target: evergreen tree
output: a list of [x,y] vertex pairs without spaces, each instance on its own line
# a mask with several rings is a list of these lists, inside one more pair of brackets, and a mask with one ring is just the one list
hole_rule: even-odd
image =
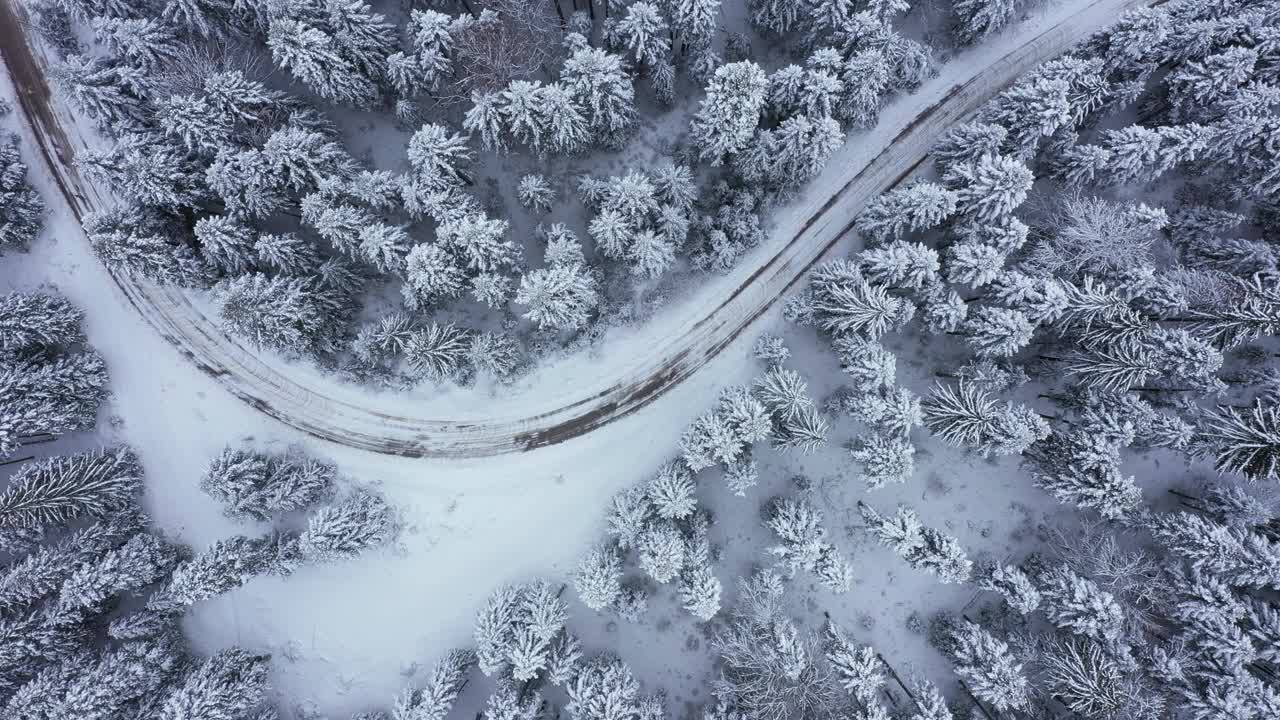
[[956,191],[958,211],[980,222],[991,223],[1010,213],[1024,201],[1034,181],[1034,176],[1024,164],[1013,158],[1001,155],[986,155],[974,162],[951,165],[944,176],[944,182]]
[[76,531],[56,544],[39,545],[27,555],[10,563],[0,574],[0,611],[5,615],[14,615],[16,611],[31,607],[56,592],[69,577],[81,567],[91,566],[96,559],[117,547],[142,529],[138,514],[129,512],[116,513],[109,519],[93,523]]
[[214,290],[219,316],[226,330],[243,337],[258,346],[283,352],[309,354],[325,352],[331,348],[340,325],[347,311],[339,294],[322,287],[312,278],[279,276],[270,277],[257,272],[221,282]]
[[270,520],[272,516],[310,507],[326,498],[331,492],[336,472],[334,466],[295,454],[276,456],[228,447],[212,460],[200,481],[200,488],[222,503],[227,514],[233,517],[244,517],[262,521]]
[[938,385],[931,396],[922,403],[925,425],[949,443],[958,447],[971,446],[985,455],[1019,454],[1032,444],[1047,437],[1050,431],[1046,422],[1027,407],[998,403],[975,385],[962,382],[955,386]]
[[235,536],[217,542],[209,548],[177,566],[167,586],[151,597],[147,604],[149,610],[165,612],[179,610],[239,587],[255,577],[273,569],[272,542],[270,538],[251,538],[243,536]]
[[1238,473],[1252,481],[1276,479],[1277,475],[1277,463],[1280,459],[1280,414],[1275,406],[1267,405],[1256,399],[1253,407],[1243,411],[1233,406],[1219,406],[1216,410],[1206,413],[1195,440],[1195,452],[1202,456],[1213,458],[1218,471]]
[[68,618],[83,617],[102,611],[112,596],[138,590],[166,576],[177,562],[176,549],[156,536],[146,532],[132,536],[122,547],[111,550],[96,558],[93,563],[80,566],[60,586],[57,608],[57,615]]
[[878,704],[877,695],[886,682],[885,667],[875,650],[868,646],[860,646],[850,639],[841,627],[828,620],[823,631],[823,649],[825,657],[834,670],[839,683],[864,707]]
[[25,439],[41,435],[58,435],[69,431],[90,429],[94,425],[99,407],[107,392],[107,377],[105,365],[96,353],[86,352],[45,362],[30,362],[0,358],[0,457],[11,455]]
[[1041,604],[1041,594],[1027,574],[1015,565],[995,565],[979,572],[976,579],[978,587],[984,590],[999,593],[1013,609],[1024,615],[1034,612]]
[[749,143],[755,131],[763,108],[768,86],[767,78],[759,67],[748,61],[724,65],[715,71],[715,76],[707,87],[706,94],[691,125],[691,131],[702,159],[718,165],[724,155],[739,152]]
[[394,509],[380,496],[360,490],[338,504],[319,509],[308,518],[308,526],[298,539],[299,550],[303,558],[315,562],[332,562],[354,558],[367,550],[389,544],[398,532]]
[[200,247],[200,255],[211,266],[230,275],[240,275],[248,272],[256,265],[254,229],[232,215],[208,215],[197,220],[194,229],[195,237]]
[[1119,640],[1124,628],[1124,617],[1123,610],[1112,594],[1101,589],[1096,583],[1081,576],[1066,565],[1060,565],[1043,574],[1040,590],[1042,599],[1041,607],[1050,621],[1064,630],[1107,643],[1113,643]]
[[428,307],[437,302],[460,296],[464,289],[465,275],[450,252],[437,243],[421,243],[413,247],[405,258],[405,284],[402,288],[406,306],[412,309]]
[[979,356],[1009,357],[1017,353],[1030,342],[1034,334],[1035,327],[1022,311],[989,306],[982,306],[971,312],[965,326],[969,344],[973,346]]
[[303,20],[287,17],[278,17],[270,21],[267,43],[275,62],[280,68],[288,70],[297,79],[322,98],[342,104],[364,107],[371,105],[378,98],[378,91],[373,81],[342,53],[338,41],[324,30]]
[[697,499],[692,475],[681,461],[673,461],[663,465],[654,479],[649,485],[647,493],[658,516],[664,519],[677,520],[690,516],[697,507]]
[[621,596],[622,560],[615,547],[610,544],[593,548],[581,559],[573,578],[575,588],[584,605],[596,611],[613,606]]
[[537,269],[523,276],[515,297],[515,303],[529,306],[524,316],[541,326],[565,330],[575,330],[586,326],[591,312],[598,306],[599,299],[593,278],[579,265],[563,265],[555,267]]
[[38,235],[43,223],[44,205],[38,193],[26,181],[27,167],[21,160],[15,139],[0,139],[0,252],[6,247],[24,248]]
[[475,654],[468,650],[450,650],[435,664],[424,687],[413,690],[407,690],[397,699],[393,712],[393,720],[443,720],[449,713],[467,682],[467,676],[476,663]]
[[639,566],[656,582],[664,584],[676,579],[685,562],[685,545],[684,538],[676,525],[670,521],[661,521],[650,524],[641,534],[637,545]]
[[83,313],[62,296],[43,292],[13,292],[0,296],[0,355],[12,355],[73,345],[83,341],[80,325]]
[[1029,704],[1029,684],[1021,666],[1011,654],[1008,645],[972,622],[965,621],[951,632],[951,650],[956,662],[956,674],[966,681],[969,689],[975,696],[990,703],[997,711],[1024,708]]
[[860,258],[864,274],[872,283],[898,288],[918,290],[934,285],[938,279],[939,261],[936,251],[920,243],[908,243],[898,239],[886,245],[862,251]]
[[701,565],[683,571],[680,578],[678,591],[682,606],[696,618],[704,622],[710,621],[721,610],[721,599],[722,585],[709,566]]
[[519,260],[519,250],[513,242],[505,237],[509,226],[506,221],[490,219],[479,213],[465,215],[441,224],[437,231],[437,236],[446,246],[455,251],[468,269],[482,273],[494,272],[513,265]]
[[1004,127],[998,124],[975,122],[970,122],[952,126],[932,150],[932,155],[940,170],[944,171],[952,165],[976,162],[984,156],[999,154],[1005,142],[1008,132]]
[[470,344],[470,336],[466,331],[451,324],[442,325],[433,323],[426,327],[415,331],[410,335],[405,349],[406,359],[411,369],[416,375],[436,381],[440,381],[454,377],[461,372]]
[[636,61],[651,66],[665,59],[671,52],[669,38],[671,31],[666,19],[656,5],[645,0],[641,0],[628,6],[624,15],[612,26],[613,42],[634,54]]
[[858,507],[870,533],[901,556],[913,567],[933,573],[944,583],[957,583],[967,581],[972,571],[972,564],[958,541],[936,530],[922,525],[913,511],[905,507],[900,507],[896,515],[890,518],[881,515],[868,505],[859,502]]
[[245,717],[264,703],[266,694],[269,656],[252,654],[242,649],[222,650],[206,659],[197,667],[189,672],[167,697],[159,711],[159,720],[222,720],[226,718]]
[[962,43],[973,43],[1000,29],[1009,23],[1022,4],[1021,0],[957,0],[953,9],[959,21],[957,34]]
[[628,667],[619,659],[606,656],[597,656],[584,663],[576,677],[567,687],[569,701],[565,709],[574,720],[618,720],[622,718],[639,718],[639,684]]
[[860,439],[851,446],[850,451],[851,456],[862,465],[862,476],[869,489],[879,488],[886,484],[906,482],[914,473],[914,463],[915,447],[909,440],[898,435],[886,434],[874,434],[867,438]]
[[564,64],[560,80],[570,92],[577,106],[583,109],[588,125],[589,135],[607,147],[620,146],[626,135],[636,124],[636,112],[634,106],[634,88],[630,77],[623,65],[621,57],[596,48],[585,46],[574,51]]
[[529,174],[521,177],[517,190],[517,195],[521,204],[528,209],[538,212],[549,212],[555,201],[555,193],[541,174]]
[[209,271],[188,246],[175,243],[165,230],[168,220],[138,206],[129,206],[117,206],[108,210],[91,212],[84,216],[84,228],[96,255],[111,272],[137,274],[157,282],[184,285],[202,284]]
[[62,524],[79,517],[103,518],[130,507],[135,501],[141,487],[141,468],[135,455],[127,447],[48,459],[25,465],[11,479],[6,489],[0,496],[0,526],[15,527],[45,526]]
[[467,138],[437,124],[424,124],[410,139],[408,150],[408,159],[420,179],[430,187],[437,188],[456,187],[473,182],[468,171],[474,155],[467,145]]
[[133,77],[123,66],[116,65],[106,60],[78,55],[69,55],[59,64],[51,69],[51,77],[67,94],[76,107],[96,121],[100,128],[108,130],[124,129],[143,125],[146,113],[145,104],[130,82]]
[[174,27],[156,19],[148,18],[100,17],[92,18],[91,24],[95,38],[108,48],[112,55],[150,74],[175,60],[181,47]]

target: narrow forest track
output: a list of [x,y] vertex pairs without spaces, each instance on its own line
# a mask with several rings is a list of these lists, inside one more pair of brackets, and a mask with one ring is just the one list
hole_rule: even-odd
[[[767,241],[710,292],[679,299],[675,319],[637,329],[645,355],[622,365],[623,376],[571,389],[543,411],[523,417],[454,421],[415,414],[402,407],[387,411],[373,407],[379,401],[310,371],[291,378],[289,368],[266,363],[249,347],[228,335],[181,290],[113,272],[113,280],[149,325],[199,369],[252,408],[319,439],[377,453],[410,457],[478,457],[532,450],[583,435],[644,408],[703,367],[779,301],[816,264],[850,245],[854,216],[870,199],[906,178],[925,161],[928,150],[943,133],[1029,69],[1061,53],[1132,8],[1149,4],[1141,0],[1086,0],[1055,14],[1051,22],[1022,24],[992,38],[973,54],[991,58],[985,63],[963,56],[948,63],[916,92],[893,101],[875,129],[854,135],[802,197],[780,213]],[[0,54],[16,88],[22,113],[37,140],[41,157],[76,217],[102,206],[104,195],[76,171],[75,153],[88,147],[66,105],[51,92],[46,76],[47,60],[27,33],[15,0],[0,0]]]

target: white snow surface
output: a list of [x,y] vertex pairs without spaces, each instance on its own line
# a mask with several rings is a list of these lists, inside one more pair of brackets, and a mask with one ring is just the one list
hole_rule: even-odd
[[[376,484],[402,512],[406,525],[399,547],[335,566],[305,568],[287,580],[263,578],[195,609],[186,624],[199,652],[235,645],[273,652],[274,683],[282,697],[303,702],[335,720],[359,709],[388,707],[417,663],[427,667],[449,647],[468,645],[474,613],[485,596],[500,584],[542,577],[563,578],[602,531],[604,503],[615,491],[648,478],[672,455],[680,432],[727,384],[746,382],[761,370],[748,352],[755,333],[744,335],[689,379],[646,409],[579,438],[534,452],[472,460],[417,460],[372,454],[306,437],[237,400],[145,323],[90,253],[79,228],[34,156],[34,138],[22,138],[31,177],[51,208],[46,234],[29,254],[5,256],[0,290],[53,285],[85,310],[88,339],[108,361],[114,394],[106,436],[135,446],[147,471],[147,504],[157,523],[175,538],[198,548],[233,533],[266,530],[231,522],[196,486],[205,462],[223,446],[246,441],[277,448],[298,442],[363,482]],[[761,452],[762,484],[746,499],[728,497],[714,471],[700,477],[700,497],[718,513],[712,536],[725,553],[717,569],[731,603],[734,579],[763,558],[768,537],[756,509],[773,493],[786,491],[790,476],[801,471],[818,485],[818,497],[840,548],[853,557],[858,583],[850,594],[836,597],[797,577],[797,600],[810,617],[829,611],[893,662],[923,668],[937,681],[947,680],[944,662],[902,623],[910,610],[964,605],[973,589],[941,585],[868,542],[858,529],[854,504],[864,493],[839,445],[850,433],[838,423],[826,450],[805,458]],[[943,447],[918,432],[917,476],[908,484],[875,491],[867,500],[882,510],[907,500],[929,525],[946,528],[972,551],[1004,558],[1053,503],[1019,474],[1015,460],[991,463]],[[648,690],[664,687],[672,693],[669,713],[706,698],[703,682],[710,667],[704,633],[681,611],[658,601],[644,627],[614,626],[574,601],[572,627],[583,635],[588,651],[614,650],[634,666]],[[709,279],[642,330],[613,332],[599,353],[566,360],[535,373],[518,393],[483,401],[462,391],[431,402],[433,410],[514,416],[617,376],[654,341],[683,331],[689,309],[723,292],[731,277]],[[1077,12],[1113,15],[1130,2],[1076,0],[1035,11],[1032,17],[978,49],[963,52],[942,67],[941,84],[963,64],[990,62],[1015,40]],[[772,314],[757,327],[784,332],[797,357],[790,365],[805,374],[818,398],[840,381],[835,358],[815,343],[812,332],[786,327]],[[900,356],[899,382],[923,392],[930,377],[922,362]],[[856,136],[832,162],[866,163],[868,150]],[[916,104],[899,101],[887,107],[881,126],[904,122],[893,113]],[[803,201],[780,213],[775,225],[808,208]],[[811,190],[811,197],[826,198],[825,173]],[[466,694],[472,702],[489,684],[476,682]],[[860,626],[860,613],[872,619],[873,627]]]

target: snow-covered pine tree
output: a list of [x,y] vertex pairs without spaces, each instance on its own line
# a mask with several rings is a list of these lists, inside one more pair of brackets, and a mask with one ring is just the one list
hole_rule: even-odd
[[957,35],[962,43],[973,43],[1000,29],[1009,23],[1023,3],[1023,0],[957,0],[953,8],[958,20]]
[[39,195],[26,181],[27,167],[22,161],[15,138],[0,138],[0,219],[0,252],[7,247],[24,248],[38,235],[43,223],[44,205]]
[[970,313],[962,331],[966,334],[969,343],[979,356],[1009,357],[1016,354],[1032,340],[1036,327],[1028,317],[1020,310],[984,305],[977,308]]
[[628,6],[621,18],[611,25],[611,36],[614,43],[633,54],[638,63],[651,66],[667,58],[671,54],[670,39],[672,32],[666,18],[656,5],[646,0],[641,0]]
[[456,253],[467,269],[481,273],[496,272],[515,265],[519,258],[519,248],[506,236],[509,226],[507,221],[489,218],[478,212],[465,214],[442,223],[437,230],[437,238],[447,247]]
[[350,309],[340,294],[321,286],[314,278],[278,276],[272,277],[257,272],[221,282],[215,289],[214,295],[219,317],[226,329],[249,340],[258,346],[292,354],[318,354],[331,350]]
[[514,299],[516,303],[528,306],[525,316],[541,326],[564,330],[578,330],[586,325],[592,312],[599,302],[595,281],[581,265],[562,265],[537,269],[522,277]]
[[1006,643],[1000,640],[976,624],[966,620],[953,629],[950,639],[951,651],[956,663],[955,671],[967,684],[968,689],[977,697],[991,704],[998,711],[1023,708],[1029,706],[1029,683]]
[[208,215],[197,220],[194,227],[194,234],[200,248],[200,255],[210,266],[229,275],[241,275],[250,271],[258,264],[255,249],[255,233],[253,227],[233,215]]
[[619,492],[612,499],[607,514],[608,532],[617,538],[618,545],[623,551],[636,547],[655,510],[644,488],[640,486],[635,486]]
[[412,247],[407,254],[404,262],[405,284],[402,289],[405,305],[411,309],[427,308],[439,302],[460,296],[465,288],[465,275],[452,254],[439,243],[421,243]]
[[154,18],[99,17],[93,17],[90,23],[95,39],[102,43],[113,56],[150,74],[175,60],[181,48],[176,27]]
[[250,580],[271,570],[275,558],[271,556],[271,538],[251,538],[244,536],[234,536],[219,541],[176,567],[167,585],[151,596],[147,603],[147,610],[159,612],[174,612],[242,586]]
[[337,38],[307,20],[284,16],[272,19],[268,30],[267,45],[277,66],[287,70],[310,90],[326,100],[358,107],[367,107],[376,101],[379,93],[374,81],[344,54]]
[[51,458],[25,465],[11,477],[4,492],[0,494],[0,527],[25,527],[59,525],[80,517],[103,518],[127,508],[135,503],[141,488],[141,467],[132,451],[124,447]]
[[1277,467],[1280,462],[1280,408],[1256,398],[1253,406],[1244,409],[1223,405],[1204,414],[1193,443],[1193,450],[1199,456],[1212,458],[1218,471],[1237,473],[1252,481],[1274,480],[1277,476]]
[[604,655],[599,655],[585,662],[581,667],[577,676],[567,686],[569,701],[565,708],[574,720],[617,720],[621,718],[639,718],[639,684],[629,667],[618,658]]
[[805,500],[792,498],[779,498],[772,503],[765,523],[780,540],[781,544],[769,547],[768,552],[777,557],[792,575],[802,570],[816,574],[821,582],[834,592],[839,593],[849,591],[851,584],[851,570],[847,562],[827,539],[826,529],[822,527],[822,513]]
[[585,45],[572,53],[562,67],[560,80],[570,92],[577,106],[583,109],[590,136],[605,147],[620,147],[637,121],[634,103],[634,86],[621,57],[603,50]]
[[157,282],[184,285],[203,285],[209,270],[187,245],[177,242],[169,236],[165,226],[171,226],[169,219],[155,212],[136,206],[119,206],[106,210],[87,213],[83,219],[84,228],[96,255],[110,271],[141,275]]
[[682,461],[677,460],[664,464],[648,486],[647,493],[658,516],[664,519],[677,520],[690,516],[697,507],[697,497],[692,475]]
[[525,207],[536,212],[549,212],[555,201],[555,193],[542,174],[528,174],[521,177],[517,189],[517,196],[521,204]]
[[1125,622],[1124,611],[1111,593],[1104,590],[1091,580],[1081,576],[1067,565],[1057,565],[1040,576],[1041,608],[1051,622],[1064,630],[1105,643],[1116,643],[1122,638]]
[[222,503],[227,515],[267,521],[274,515],[308,508],[324,500],[331,492],[336,474],[336,467],[292,452],[280,456],[227,447],[211,461],[200,481],[200,488]]
[[932,157],[942,172],[952,165],[976,162],[983,156],[999,154],[1004,144],[1008,132],[1002,125],[979,122],[970,122],[954,126],[945,133],[931,151]]
[[922,525],[913,510],[901,506],[894,517],[885,517],[866,504],[859,501],[858,506],[860,513],[867,524],[867,530],[905,559],[913,567],[933,573],[944,583],[958,583],[968,580],[972,572],[972,563],[956,539],[931,528]]
[[823,653],[835,672],[838,681],[845,690],[852,694],[859,704],[865,707],[879,704],[877,696],[887,681],[884,664],[873,647],[856,644],[840,626],[828,619],[823,632]]
[[875,489],[886,485],[906,482],[914,474],[914,463],[915,447],[908,439],[896,434],[874,434],[869,437],[859,438],[850,448],[850,455],[862,465],[862,477],[869,489]]
[[673,521],[657,521],[648,525],[641,534],[637,542],[639,566],[656,582],[664,584],[676,579],[685,563],[685,543],[683,535]]
[[238,648],[221,651],[206,659],[187,674],[165,699],[156,716],[161,720],[219,720],[236,717],[248,717],[265,703],[269,671],[267,655],[256,655]]
[[724,156],[742,150],[753,136],[763,109],[769,82],[763,71],[749,60],[725,65],[715,71],[715,75],[707,87],[706,94],[691,125],[691,131],[702,160],[718,165]]
[[0,611],[8,616],[33,606],[56,592],[67,578],[82,567],[91,566],[96,559],[118,547],[143,529],[139,513],[132,512],[117,512],[108,519],[90,524],[72,533],[55,544],[39,545],[26,555],[11,562],[0,573]]
[[899,239],[885,245],[865,250],[859,256],[864,274],[872,283],[903,289],[919,290],[937,283],[940,264],[936,251],[920,243],[909,243]]
[[450,650],[436,662],[424,686],[417,689],[406,689],[396,701],[392,713],[394,720],[443,720],[449,713],[468,680],[467,676],[476,663],[475,654],[468,650]]
[[139,72],[105,59],[79,55],[69,55],[59,64],[50,69],[50,76],[69,97],[74,104],[89,117],[95,120],[100,128],[111,131],[119,131],[143,126],[146,114],[146,105],[131,82]]
[[1010,213],[1024,201],[1034,182],[1034,175],[1023,163],[1014,158],[1003,155],[984,155],[976,161],[951,165],[943,176],[944,183],[956,192],[958,212],[981,222],[991,223]]
[[997,402],[974,384],[962,382],[954,386],[938,385],[930,396],[922,404],[925,425],[933,432],[942,436],[948,443],[958,447],[972,447],[985,455],[1020,454],[1034,443],[1049,436],[1050,429],[1046,421],[1028,407]]
[[1020,567],[1013,565],[997,564],[982,568],[977,573],[976,581],[979,588],[1000,594],[1013,609],[1024,615],[1034,612],[1040,605],[1041,595],[1029,576]]
[[308,519],[307,527],[298,538],[299,552],[304,559],[319,563],[334,562],[353,558],[368,550],[386,545],[394,540],[398,532],[398,522],[393,508],[380,496],[366,490],[358,490],[341,502],[315,511]]
[[429,187],[440,189],[473,183],[468,168],[475,155],[467,145],[467,137],[453,132],[438,124],[428,123],[415,132],[409,142],[407,153],[410,164],[420,180]]
[[91,563],[80,566],[64,581],[59,589],[56,614],[64,622],[71,622],[78,618],[86,618],[105,609],[108,601],[116,595],[139,590],[163,578],[172,570],[178,559],[176,549],[156,535],[139,532],[120,547],[102,554]]
[[704,622],[710,621],[721,609],[722,584],[708,564],[684,569],[680,576],[678,590],[682,606],[696,618]]
[[591,548],[580,561],[573,577],[573,582],[580,599],[588,608],[598,611],[614,605],[622,595],[622,558],[613,544],[605,544]]
[[104,361],[94,352],[83,352],[46,361],[11,358],[0,359],[0,457],[8,457],[27,439],[91,428],[95,424],[98,410],[107,393],[107,376]]
[[84,314],[61,295],[43,292],[12,292],[0,296],[0,355],[16,355],[62,348],[82,342],[83,338],[80,326]]

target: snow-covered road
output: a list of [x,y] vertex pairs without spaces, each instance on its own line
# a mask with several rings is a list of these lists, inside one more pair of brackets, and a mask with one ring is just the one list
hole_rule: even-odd
[[[614,330],[595,356],[573,358],[537,371],[525,392],[500,400],[472,397],[464,410],[430,409],[419,396],[371,395],[310,370],[266,358],[227,334],[184,291],[123,275],[111,278],[147,322],[191,362],[237,398],[261,412],[314,437],[376,453],[413,457],[478,457],[535,449],[582,435],[643,408],[698,371],[773,308],[816,262],[853,249],[852,220],[867,201],[906,177],[923,162],[929,148],[942,133],[1034,65],[1061,53],[1131,8],[1149,4],[1143,0],[1075,0],[1039,10],[1032,18],[948,60],[939,76],[886,107],[876,128],[853,136],[799,200],[775,213],[769,238],[727,275],[707,279],[638,329]],[[88,147],[72,114],[49,89],[44,74],[46,59],[23,35],[12,0],[0,0],[0,50],[18,92],[23,114],[39,144],[46,167],[32,170],[51,173],[76,216],[101,205],[106,195],[78,174],[72,164],[76,151]]]

